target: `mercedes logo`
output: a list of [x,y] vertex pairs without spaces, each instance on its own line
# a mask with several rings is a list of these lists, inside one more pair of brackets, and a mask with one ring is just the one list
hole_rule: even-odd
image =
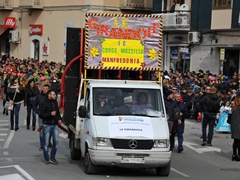
[[128,143],[129,147],[132,149],[133,149],[137,148],[138,142],[135,140],[130,140]]

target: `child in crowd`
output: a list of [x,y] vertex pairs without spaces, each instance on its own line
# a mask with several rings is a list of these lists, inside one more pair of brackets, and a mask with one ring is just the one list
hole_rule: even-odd
[[230,115],[231,111],[230,101],[225,101],[220,109],[220,113],[217,126],[216,127],[216,131],[223,132],[231,132],[231,125],[227,123],[228,115],[229,113]]

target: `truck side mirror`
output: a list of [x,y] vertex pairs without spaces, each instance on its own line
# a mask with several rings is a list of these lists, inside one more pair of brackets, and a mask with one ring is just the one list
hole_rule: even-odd
[[79,111],[79,117],[84,118],[86,117],[86,107],[84,106],[80,106]]

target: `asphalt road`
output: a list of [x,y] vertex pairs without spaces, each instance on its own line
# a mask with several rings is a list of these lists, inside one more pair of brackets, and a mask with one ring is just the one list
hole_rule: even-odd
[[[83,160],[77,161],[72,161],[69,155],[68,140],[65,133],[60,130],[60,140],[56,158],[60,163],[56,166],[51,164],[47,165],[44,162],[42,151],[39,151],[39,135],[38,131],[26,130],[26,110],[21,105],[20,118],[20,129],[17,131],[10,131],[9,116],[3,115],[2,112],[2,101],[0,101],[0,180],[77,180],[75,179],[92,180],[96,179],[101,180],[111,179],[118,180],[130,180],[135,179],[142,180],[159,179],[160,177],[156,176],[155,170],[145,169],[105,168],[99,168],[99,174],[93,175],[86,175],[84,172]],[[200,136],[201,134],[201,125],[196,123],[195,121],[187,120],[185,128],[184,151],[179,154],[174,150],[172,154],[172,165],[169,177],[161,177],[161,179],[182,180],[180,179],[203,180],[215,179],[222,180],[228,179],[235,180],[240,180],[240,162],[231,161],[232,149],[232,139],[230,138],[230,134],[218,133],[214,133],[213,147],[204,147],[200,146],[201,142]]]

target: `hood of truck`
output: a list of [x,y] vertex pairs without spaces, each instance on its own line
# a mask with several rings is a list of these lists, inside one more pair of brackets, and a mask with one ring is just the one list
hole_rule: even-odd
[[135,139],[169,139],[169,134],[168,125],[166,119],[166,118],[153,117],[131,116],[108,116],[110,117],[102,116],[95,116],[93,121],[94,121],[96,132],[96,137],[124,139],[134,138]]

